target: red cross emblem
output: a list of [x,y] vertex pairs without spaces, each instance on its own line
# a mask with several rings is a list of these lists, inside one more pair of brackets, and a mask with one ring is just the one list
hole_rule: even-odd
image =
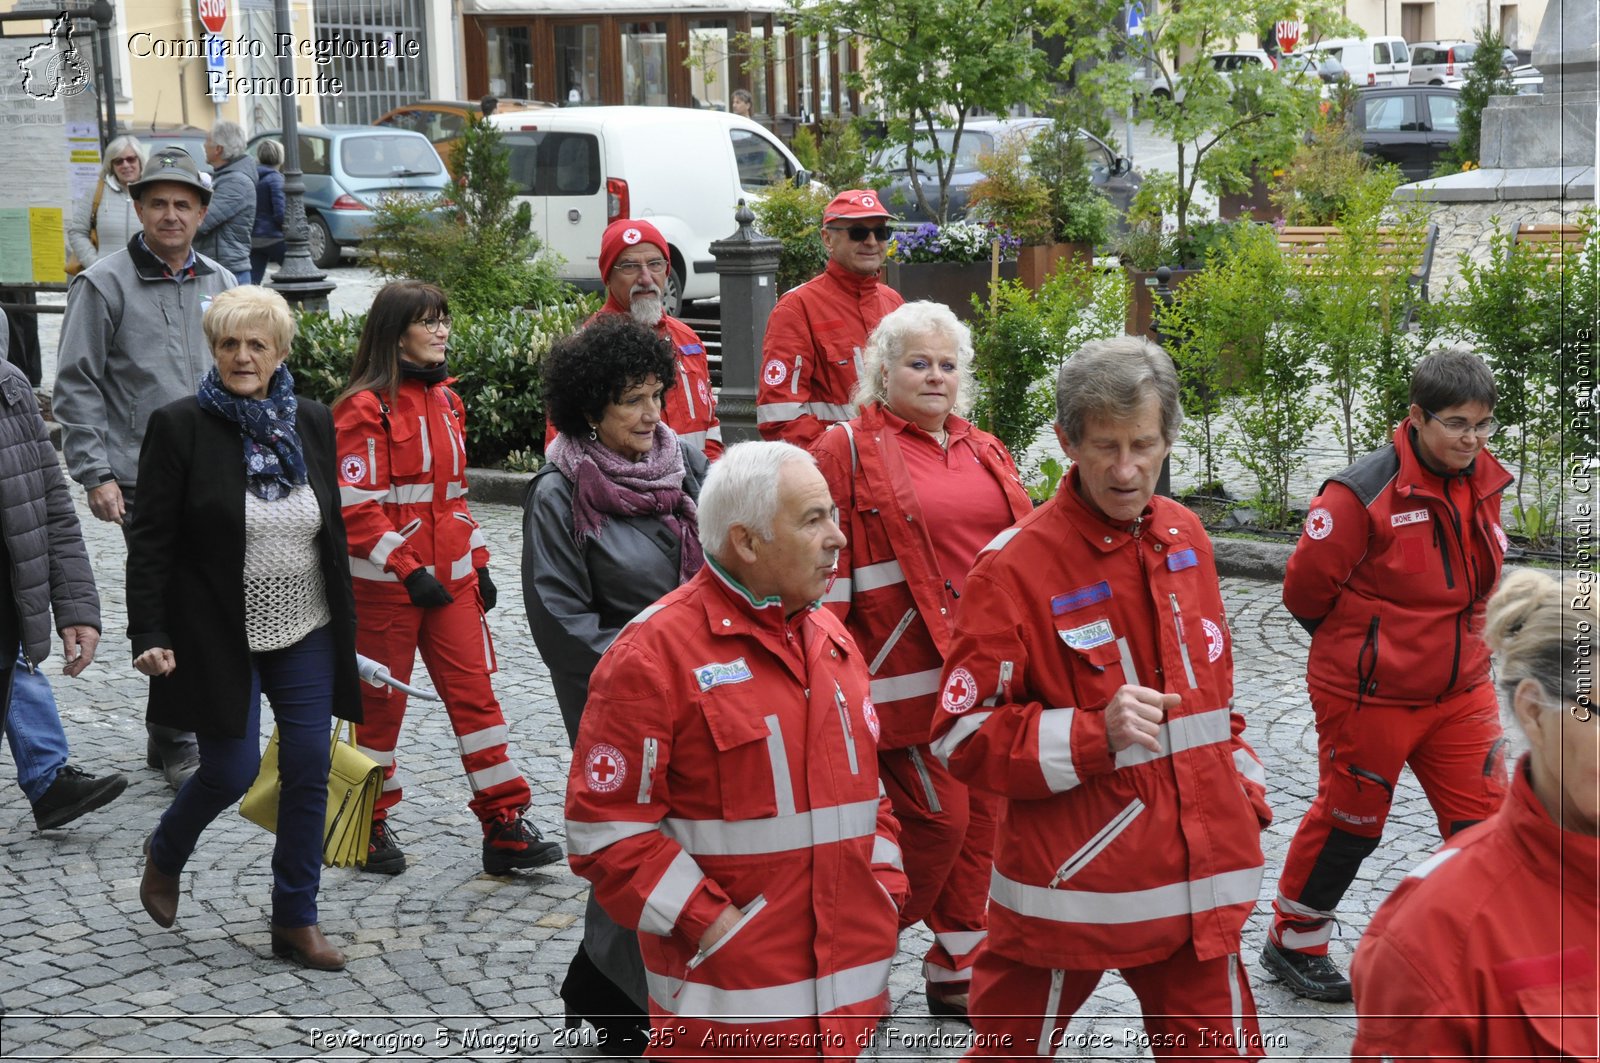
[[612,745],[601,743],[592,746],[586,757],[586,778],[591,791],[599,793],[609,793],[619,788],[627,774],[627,764],[622,752]]
[[971,708],[977,701],[977,687],[975,679],[969,671],[964,668],[958,668],[949,676],[944,688],[942,699],[944,709],[953,714],[960,714]]
[[1333,519],[1331,513],[1323,507],[1318,507],[1311,510],[1306,520],[1306,533],[1310,538],[1318,540],[1326,538],[1333,529]]

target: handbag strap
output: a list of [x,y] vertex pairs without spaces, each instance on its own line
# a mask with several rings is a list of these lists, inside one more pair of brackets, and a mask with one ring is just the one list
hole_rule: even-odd
[[89,240],[98,250],[98,235],[97,231],[98,217],[98,210],[101,204],[105,187],[105,179],[103,175],[98,181],[91,209],[91,219],[89,229]]
[[356,746],[354,728],[354,723],[335,716],[331,734],[330,749],[330,759],[340,739],[341,729],[349,728],[348,742],[352,747]]

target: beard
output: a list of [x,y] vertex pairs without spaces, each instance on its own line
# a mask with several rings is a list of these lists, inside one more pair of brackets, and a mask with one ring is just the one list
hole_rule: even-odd
[[630,315],[636,322],[652,328],[659,324],[664,314],[664,304],[660,291],[655,292],[634,294],[630,302]]

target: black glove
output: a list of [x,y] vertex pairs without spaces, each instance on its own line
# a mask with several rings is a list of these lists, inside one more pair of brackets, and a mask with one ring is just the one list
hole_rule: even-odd
[[418,568],[403,582],[413,604],[426,608],[442,607],[454,601],[453,597],[439,581],[424,568]]
[[492,610],[497,602],[497,589],[490,576],[487,567],[476,569],[481,600],[485,612]]

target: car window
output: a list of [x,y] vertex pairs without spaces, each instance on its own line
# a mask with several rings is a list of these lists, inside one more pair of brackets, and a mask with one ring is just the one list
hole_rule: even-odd
[[1390,50],[1387,42],[1374,42],[1372,49],[1372,58],[1375,65],[1387,65],[1391,63]]
[[1418,46],[1412,50],[1413,66],[1433,65],[1439,62],[1437,49],[1425,46]]
[[505,133],[503,143],[508,152],[511,175],[521,196],[590,196],[598,193],[602,183],[597,136],[590,134],[524,130]]
[[451,112],[428,112],[426,126],[417,130],[427,136],[430,142],[436,143],[460,136],[466,127],[466,120],[462,115]]
[[1428,98],[1431,127],[1435,132],[1447,132],[1453,134],[1459,132],[1458,116],[1459,98],[1451,96],[1437,95]]
[[1475,54],[1478,46],[1474,43],[1466,43],[1453,46],[1451,50],[1454,62],[1464,64],[1470,62]]
[[420,111],[409,109],[395,112],[380,119],[375,124],[380,126],[411,131],[419,131],[419,125],[422,116]]
[[731,129],[730,136],[741,186],[747,189],[765,188],[784,183],[794,174],[788,161],[777,147],[763,136],[751,130]]
[[1406,63],[1409,59],[1409,52],[1406,43],[1402,40],[1397,40],[1392,43],[1391,51],[1392,57],[1392,61],[1396,63]]
[[1401,94],[1374,98],[1370,97],[1362,100],[1364,112],[1364,128],[1370,132],[1394,132],[1418,130],[1416,99],[1414,94]]
[[443,171],[436,152],[425,142],[410,136],[382,134],[343,137],[339,143],[341,169],[351,177],[374,177],[436,175]]
[[326,138],[302,134],[298,138],[302,173],[309,175],[326,175],[330,174],[329,155],[330,142]]

